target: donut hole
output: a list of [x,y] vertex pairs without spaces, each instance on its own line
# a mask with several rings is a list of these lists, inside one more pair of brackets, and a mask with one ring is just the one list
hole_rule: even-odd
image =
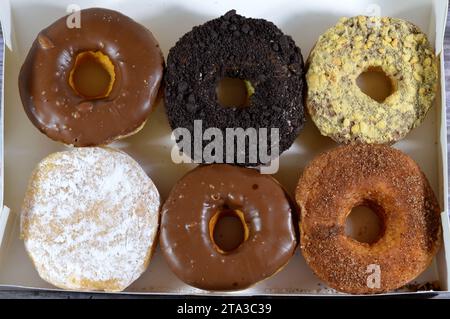
[[114,84],[115,78],[114,66],[108,56],[99,51],[85,51],[77,54],[74,65],[69,74],[69,84],[76,94],[88,100],[97,99],[108,97]]
[[373,244],[377,242],[384,234],[384,211],[378,204],[371,202],[365,202],[352,208],[347,216],[345,226],[345,232],[346,236],[362,243]]
[[379,103],[385,102],[385,99],[394,93],[396,86],[394,81],[385,73],[381,67],[369,67],[357,77],[356,82],[357,85],[363,93]]
[[217,100],[220,105],[224,107],[248,107],[250,104],[250,98],[254,93],[254,89],[250,81],[241,79],[240,78],[224,77],[218,83],[216,87],[216,94]]
[[249,229],[245,222],[244,215],[242,211],[235,209],[224,208],[215,214],[210,220],[209,225],[210,237],[217,251],[222,254],[226,254],[235,250],[244,242],[248,239],[249,233]]

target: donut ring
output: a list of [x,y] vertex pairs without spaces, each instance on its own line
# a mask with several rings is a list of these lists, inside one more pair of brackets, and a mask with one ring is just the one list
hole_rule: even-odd
[[[239,290],[244,289],[272,275],[285,265],[292,256],[297,243],[291,204],[285,192],[273,178],[267,175],[261,175],[257,170],[223,164],[212,164],[205,166],[200,166],[187,174],[174,186],[162,208],[160,242],[162,251],[172,271],[182,280],[188,284],[201,289],[210,290]],[[217,248],[211,234],[218,215],[224,209],[237,212],[246,229],[243,242],[236,248],[226,253]]]
[[[414,25],[401,19],[358,16],[350,18],[342,18],[336,25],[321,35],[308,60],[308,71],[306,76],[308,87],[306,106],[314,122],[322,134],[330,137],[340,143],[356,142],[381,144],[394,142],[402,138],[411,130],[421,124],[433,102],[437,87],[438,76],[436,58],[425,34]],[[356,79],[361,73],[372,68],[381,68],[390,79],[395,91],[380,103],[363,93],[356,84]]]
[[[25,110],[29,118],[38,129],[52,139],[74,146],[92,146],[108,144],[116,139],[136,133],[144,124],[155,102],[162,77],[164,61],[157,42],[149,30],[121,13],[107,9],[93,8],[80,11],[81,27],[69,29],[66,24],[67,17],[61,18],[39,33],[32,46],[20,71],[19,80],[20,95]],[[84,58],[94,59],[108,71],[111,81],[105,96],[86,97],[79,94],[73,86],[73,68]]]
[[[246,18],[237,14],[234,9],[223,16],[194,28],[183,36],[169,52],[167,60],[167,71],[165,77],[165,99],[167,115],[172,129],[187,128],[194,137],[194,120],[202,120],[202,133],[209,128],[219,128],[225,137],[226,128],[256,128],[267,128],[269,137],[267,144],[268,153],[273,159],[290,147],[298,135],[305,121],[303,105],[304,72],[301,52],[290,36],[286,36],[272,23],[265,20]],[[219,104],[216,95],[216,88],[220,80],[225,77],[238,78],[248,81],[253,88],[248,107],[224,107]],[[250,165],[265,164],[259,155],[256,161],[249,158],[250,144],[247,140],[244,147],[245,153],[245,163],[238,162],[236,153],[244,151],[236,142],[233,149],[234,161],[228,161],[226,145],[222,152],[227,159],[222,162]],[[271,154],[272,144],[277,142],[270,139],[270,128],[279,128],[279,154]],[[210,142],[203,141],[203,148]],[[194,157],[194,153],[190,152],[189,156]],[[258,133],[258,148],[260,142]]]
[[26,249],[42,279],[62,289],[87,290],[120,291],[126,288],[144,272],[148,264],[155,246],[159,221],[160,198],[156,187],[139,165],[125,153],[107,148],[76,148],[72,150],[51,154],[39,163],[31,176],[21,212],[21,236],[24,240]]
[[[441,238],[440,209],[434,194],[426,178],[414,161],[402,152],[387,146],[377,145],[350,145],[336,148],[322,154],[315,158],[304,171],[296,190],[296,200],[301,210],[300,232],[301,236],[301,251],[307,262],[319,278],[332,287],[343,292],[364,294],[385,292],[401,287],[415,278],[427,268],[440,247]],[[379,208],[376,211],[384,225],[384,231],[376,242],[370,244],[359,242],[345,235],[345,226],[346,218],[352,208],[361,204]],[[368,279],[371,265],[378,265],[380,272],[380,285],[369,288]]]

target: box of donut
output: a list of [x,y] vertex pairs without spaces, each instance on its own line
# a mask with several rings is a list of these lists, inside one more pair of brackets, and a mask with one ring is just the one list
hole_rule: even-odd
[[443,37],[447,16],[447,0],[388,1],[384,0],[334,2],[330,0],[301,1],[175,0],[132,1],[42,0],[8,0],[0,2],[0,18],[4,41],[0,147],[1,174],[0,193],[0,287],[81,292],[218,296],[292,295],[297,296],[386,295],[412,294],[439,295],[449,291],[450,257]]

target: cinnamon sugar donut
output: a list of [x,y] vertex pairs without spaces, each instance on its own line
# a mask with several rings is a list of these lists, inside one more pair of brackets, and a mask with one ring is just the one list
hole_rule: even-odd
[[64,289],[118,291],[123,290],[142,274],[146,268],[152,253],[158,228],[160,199],[156,187],[139,165],[130,157],[122,152],[107,148],[79,148],[50,155],[38,164],[31,177],[22,208],[21,221],[21,235],[24,240],[26,249],[32,260],[40,276],[49,283]]
[[[441,239],[440,210],[434,194],[426,178],[418,166],[410,157],[392,147],[377,145],[355,145],[339,147],[324,153],[315,158],[304,171],[296,190],[296,200],[301,209],[301,218],[300,225],[302,254],[316,275],[332,287],[343,292],[364,294],[385,292],[401,287],[415,278],[428,267],[439,248]],[[345,226],[346,218],[353,208],[360,205],[374,207],[384,226],[384,230],[377,240],[371,244],[359,242],[345,235]],[[380,285],[369,288],[368,279],[372,265],[378,265],[380,272]]]

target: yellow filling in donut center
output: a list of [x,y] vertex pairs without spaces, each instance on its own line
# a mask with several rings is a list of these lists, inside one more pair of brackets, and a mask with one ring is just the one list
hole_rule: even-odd
[[376,204],[371,202],[365,202],[352,208],[348,214],[345,223],[345,232],[346,236],[362,243],[373,244],[377,242],[384,234],[384,212],[382,208]]
[[255,90],[250,81],[237,78],[223,77],[219,82],[216,88],[216,94],[217,100],[220,105],[224,107],[248,107],[250,104],[250,97],[254,94]]
[[394,93],[396,89],[396,83],[385,73],[381,67],[369,67],[357,77],[356,82],[357,85],[363,93],[379,103],[385,102],[385,99]]
[[72,69],[69,75],[69,84],[74,91],[80,96],[86,99],[98,99],[108,97],[111,91],[115,81],[115,72],[113,64],[108,56],[99,51],[85,51],[78,54],[77,55]]
[[216,250],[222,254],[226,254],[235,250],[244,242],[249,238],[249,229],[245,221],[244,214],[243,212],[237,209],[223,209],[214,214],[209,223],[209,234]]

